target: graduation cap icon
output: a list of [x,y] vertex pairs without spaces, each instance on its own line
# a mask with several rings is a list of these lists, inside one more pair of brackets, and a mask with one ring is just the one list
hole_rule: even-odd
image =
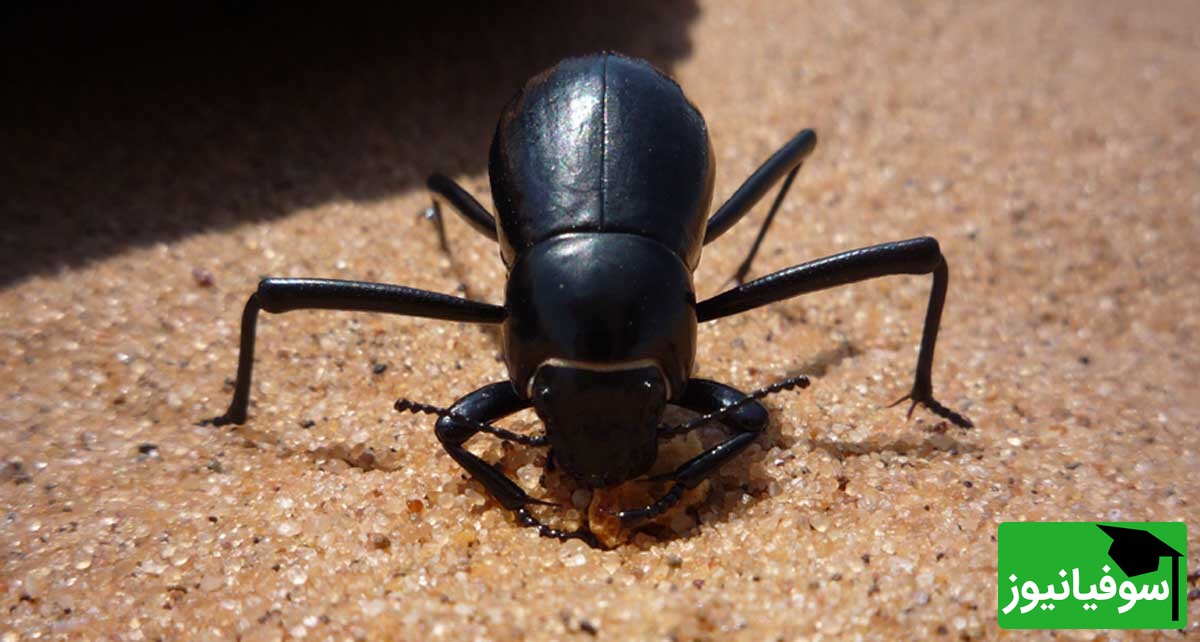
[[1179,560],[1183,555],[1146,530],[1098,524],[1096,525],[1113,540],[1107,554],[1127,576],[1132,577],[1158,571],[1161,557],[1168,556],[1172,558],[1171,585],[1172,621],[1179,621],[1178,577],[1179,573]]

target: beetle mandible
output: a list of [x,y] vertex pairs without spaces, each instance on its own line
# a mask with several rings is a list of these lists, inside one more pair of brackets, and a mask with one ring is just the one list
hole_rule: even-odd
[[[550,445],[555,463],[586,487],[612,486],[645,474],[656,458],[658,440],[701,422],[671,428],[660,424],[667,403],[719,419],[734,436],[676,468],[667,494],[651,505],[619,513],[623,525],[632,526],[667,511],[681,496],[747,447],[767,425],[768,413],[758,399],[781,388],[808,384],[802,376],[748,395],[718,382],[692,377],[697,325],[799,295],[886,275],[933,274],[913,387],[904,398],[921,405],[965,428],[971,422],[934,400],[931,381],[934,350],[948,283],[948,267],[935,238],[921,237],[844,252],[744,282],[752,261],[802,163],[817,144],[814,131],[802,130],[776,152],[710,217],[715,167],[705,121],[674,81],[644,61],[606,52],[564,60],[530,80],[503,110],[490,148],[489,171],[496,218],[454,181],[436,173],[427,182],[432,193],[452,206],[475,229],[497,243],[508,274],[503,307],[398,285],[308,278],[263,278],[244,308],[235,392],[227,413],[210,421],[218,425],[246,421],[258,313],[313,309],[379,312],[502,326],[503,353],[510,378],[462,396],[448,410],[400,399],[396,409],[437,413],[436,435],[451,457],[524,525],[536,527],[544,536],[589,538],[586,532],[563,532],[540,523],[526,508],[538,502],[495,467],[463,447],[479,431],[533,446]],[[702,248],[729,230],[777,183],[781,186],[751,248],[735,274],[735,287],[697,303],[692,279]],[[518,435],[492,426],[492,422],[531,406],[545,426],[545,436]]]

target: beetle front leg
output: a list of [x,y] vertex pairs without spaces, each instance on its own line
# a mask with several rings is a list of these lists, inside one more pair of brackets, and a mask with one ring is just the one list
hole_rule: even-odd
[[[673,485],[665,495],[652,504],[641,508],[622,511],[617,514],[624,528],[632,528],[667,511],[681,499],[685,491],[694,488],[722,466],[748,447],[766,427],[770,416],[759,401],[751,401],[719,420],[727,427],[740,433],[689,460],[670,473],[653,479],[674,481]],[[676,404],[687,409],[703,414],[719,410],[747,398],[745,394],[729,386],[704,379],[691,379],[688,383],[683,396]]]
[[510,382],[502,381],[483,387],[457,400],[450,408],[451,415],[440,418],[436,424],[436,435],[448,454],[488,491],[503,507],[513,512],[521,525],[536,528],[541,536],[562,540],[580,539],[591,545],[596,546],[594,536],[587,530],[569,532],[555,529],[539,522],[525,507],[530,504],[555,505],[532,497],[496,467],[467,450],[463,444],[480,431],[475,427],[454,417],[458,415],[477,423],[487,424],[530,406],[529,400],[520,397]]
[[911,399],[910,415],[916,404],[922,404],[937,414],[964,428],[972,426],[971,420],[935,401],[932,391],[932,367],[935,347],[948,286],[948,266],[936,240],[930,237],[922,237],[854,250],[788,268],[739,286],[697,304],[697,318],[702,322],[728,316],[799,295],[883,276],[902,274],[932,274],[933,281],[927,308],[913,385],[909,393],[899,401]]

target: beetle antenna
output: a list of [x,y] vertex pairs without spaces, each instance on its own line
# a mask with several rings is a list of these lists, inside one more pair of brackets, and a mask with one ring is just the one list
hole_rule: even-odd
[[404,398],[400,398],[395,402],[394,407],[398,412],[411,412],[415,414],[430,414],[442,417],[447,417],[470,426],[476,430],[491,434],[502,439],[529,446],[545,446],[547,442],[545,435],[527,435],[514,432],[475,420],[446,408],[418,402]]
[[672,426],[666,426],[660,430],[660,436],[669,437],[685,433],[705,423],[722,418],[747,404],[773,394],[783,391],[797,388],[804,389],[810,385],[809,377],[802,375],[790,377],[753,391],[743,398],[718,410],[700,416],[678,425]]

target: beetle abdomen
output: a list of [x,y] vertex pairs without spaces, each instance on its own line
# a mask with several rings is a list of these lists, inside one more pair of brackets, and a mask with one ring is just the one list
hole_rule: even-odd
[[493,140],[489,170],[499,222],[499,237],[506,262],[545,239],[567,232],[619,232],[647,236],[665,245],[693,269],[698,261],[705,221],[712,198],[713,162],[704,120],[675,83],[646,62],[609,53],[566,60],[533,78],[503,111]]

